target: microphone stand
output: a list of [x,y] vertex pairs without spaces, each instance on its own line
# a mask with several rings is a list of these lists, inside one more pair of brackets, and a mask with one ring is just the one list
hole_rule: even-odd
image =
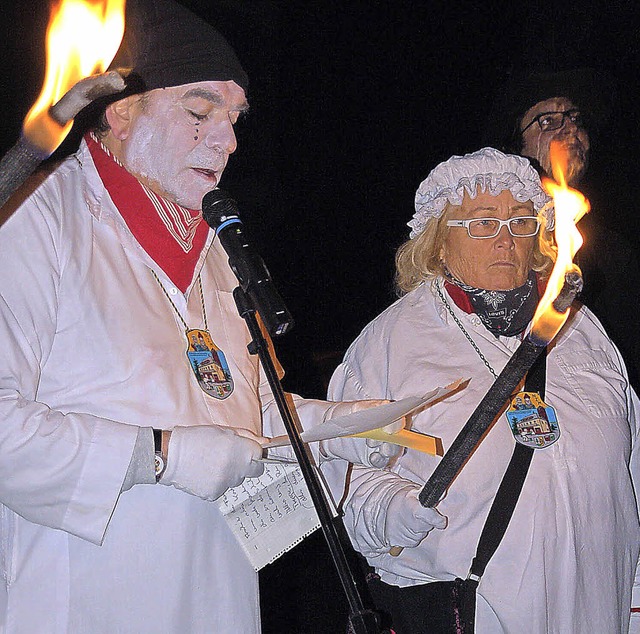
[[245,321],[252,339],[248,346],[249,354],[257,354],[264,370],[291,443],[294,452],[306,483],[317,514],[336,569],[344,590],[349,606],[349,632],[355,634],[382,634],[375,612],[365,607],[333,520],[329,505],[304,443],[301,439],[265,339],[256,318],[256,309],[249,295],[239,286],[232,291],[239,314]]

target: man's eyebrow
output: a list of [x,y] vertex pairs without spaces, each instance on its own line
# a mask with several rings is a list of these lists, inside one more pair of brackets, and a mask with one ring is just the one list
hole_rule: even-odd
[[[192,88],[185,93],[181,98],[184,100],[195,98],[200,98],[208,101],[216,106],[222,106],[225,104],[225,100],[222,94],[218,91],[202,88]],[[248,103],[245,99],[237,108],[233,108],[234,111],[245,112],[250,108]]]

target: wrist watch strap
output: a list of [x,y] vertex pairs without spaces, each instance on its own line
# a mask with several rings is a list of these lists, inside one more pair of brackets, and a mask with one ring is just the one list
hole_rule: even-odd
[[162,430],[153,428],[154,444],[154,449],[155,453],[154,458],[155,472],[156,482],[159,481],[166,468],[166,461],[162,454]]

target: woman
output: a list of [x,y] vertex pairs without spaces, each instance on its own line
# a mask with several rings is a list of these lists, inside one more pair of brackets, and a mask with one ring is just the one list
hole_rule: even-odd
[[[396,399],[423,393],[461,377],[472,377],[469,386],[413,417],[413,429],[439,437],[447,449],[513,353],[530,323],[552,262],[541,253],[540,243],[550,241],[544,214],[548,198],[528,160],[488,148],[449,160],[436,167],[418,189],[410,239],[397,252],[397,283],[402,297],[368,325],[354,342],[332,378],[328,395],[335,400],[382,398]],[[629,387],[623,360],[589,309],[576,308],[547,352],[544,406],[558,424],[554,434],[531,427],[519,440],[539,439],[543,446],[535,451],[507,531],[478,585],[476,608],[477,633],[626,632],[640,535],[632,479],[638,423],[638,399]],[[433,596],[431,583],[467,577],[487,515],[517,442],[505,413],[501,414],[435,509],[421,508],[416,495],[441,459],[408,449],[390,471],[354,467],[344,499],[345,522],[355,548],[365,555],[379,577],[371,586],[379,608],[391,613],[396,634],[442,631],[436,623],[441,601]],[[338,469],[327,474],[335,487],[341,485]],[[405,547],[397,558],[388,553],[393,546]],[[510,402],[515,413],[517,395],[524,402],[524,387]]]

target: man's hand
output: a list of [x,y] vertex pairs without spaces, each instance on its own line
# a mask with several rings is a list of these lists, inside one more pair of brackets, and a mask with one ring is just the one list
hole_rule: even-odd
[[[354,463],[379,468],[383,468],[387,466],[402,453],[403,448],[395,444],[371,439],[347,437],[342,437],[328,440],[320,441],[320,454],[327,459],[339,458]],[[330,419],[388,403],[388,400],[365,400],[361,401],[338,403],[331,413]],[[404,418],[383,428],[383,430],[390,434],[398,431],[404,427]]]
[[245,429],[237,429],[214,425],[202,426],[178,426],[172,430],[168,448],[167,467],[159,482],[165,485],[169,485],[208,501],[212,501],[220,497],[228,488],[239,485],[246,477],[256,477],[262,474],[264,468],[262,463],[257,461],[262,455],[262,448],[260,442],[266,440]]

